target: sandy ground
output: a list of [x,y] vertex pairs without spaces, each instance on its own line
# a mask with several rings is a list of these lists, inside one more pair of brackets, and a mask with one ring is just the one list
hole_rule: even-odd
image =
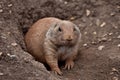
[[[120,78],[120,0],[8,0],[1,0],[0,3],[0,80],[119,80]],[[81,42],[79,55],[76,60],[74,68],[70,70],[63,70],[62,68],[63,76],[59,76],[55,75],[49,71],[47,71],[45,67],[39,62],[35,61],[33,57],[27,53],[25,48],[24,41],[24,36],[30,26],[39,19],[43,18],[46,17],[56,17],[61,19],[70,20],[74,23],[78,25],[82,33],[82,38]]]

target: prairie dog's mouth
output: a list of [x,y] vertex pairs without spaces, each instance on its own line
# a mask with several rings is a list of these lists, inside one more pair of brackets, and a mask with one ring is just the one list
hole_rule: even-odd
[[62,41],[62,44],[67,46],[68,45],[69,46],[74,44],[73,41]]

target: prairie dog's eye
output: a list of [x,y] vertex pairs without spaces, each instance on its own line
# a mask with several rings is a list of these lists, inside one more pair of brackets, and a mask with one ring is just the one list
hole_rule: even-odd
[[74,26],[73,31],[76,31],[76,28]]
[[63,30],[59,27],[58,30],[60,32]]

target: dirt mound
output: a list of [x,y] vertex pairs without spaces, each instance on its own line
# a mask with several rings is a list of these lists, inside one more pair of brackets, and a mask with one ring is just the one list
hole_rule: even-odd
[[[0,80],[119,80],[120,78],[120,1],[118,0],[64,0],[13,0],[1,0],[0,3]],[[82,37],[79,56],[75,62],[75,67],[72,69],[68,71],[69,70],[63,70],[62,68],[63,74],[64,72],[63,76],[58,76],[46,70],[46,68],[40,63],[34,60],[34,58],[26,52],[26,50],[24,42],[24,35],[27,31],[30,26],[36,21],[41,18],[48,17],[52,17],[56,17],[61,19],[70,20],[74,22],[74,23],[78,25],[82,33]]]

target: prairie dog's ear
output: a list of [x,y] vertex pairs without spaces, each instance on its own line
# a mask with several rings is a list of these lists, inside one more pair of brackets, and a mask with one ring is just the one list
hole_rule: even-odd
[[50,26],[53,28],[55,28],[56,27],[58,23],[56,22],[55,22]]
[[53,28],[53,29],[55,32],[58,31],[59,27],[60,28],[61,23],[57,22],[59,23],[54,23]]
[[74,24],[74,31],[76,31],[80,32],[80,30],[78,26]]
[[51,24],[49,29],[48,30],[46,34],[46,38],[51,38],[52,35],[53,37],[55,27],[57,26],[57,23],[55,22]]

